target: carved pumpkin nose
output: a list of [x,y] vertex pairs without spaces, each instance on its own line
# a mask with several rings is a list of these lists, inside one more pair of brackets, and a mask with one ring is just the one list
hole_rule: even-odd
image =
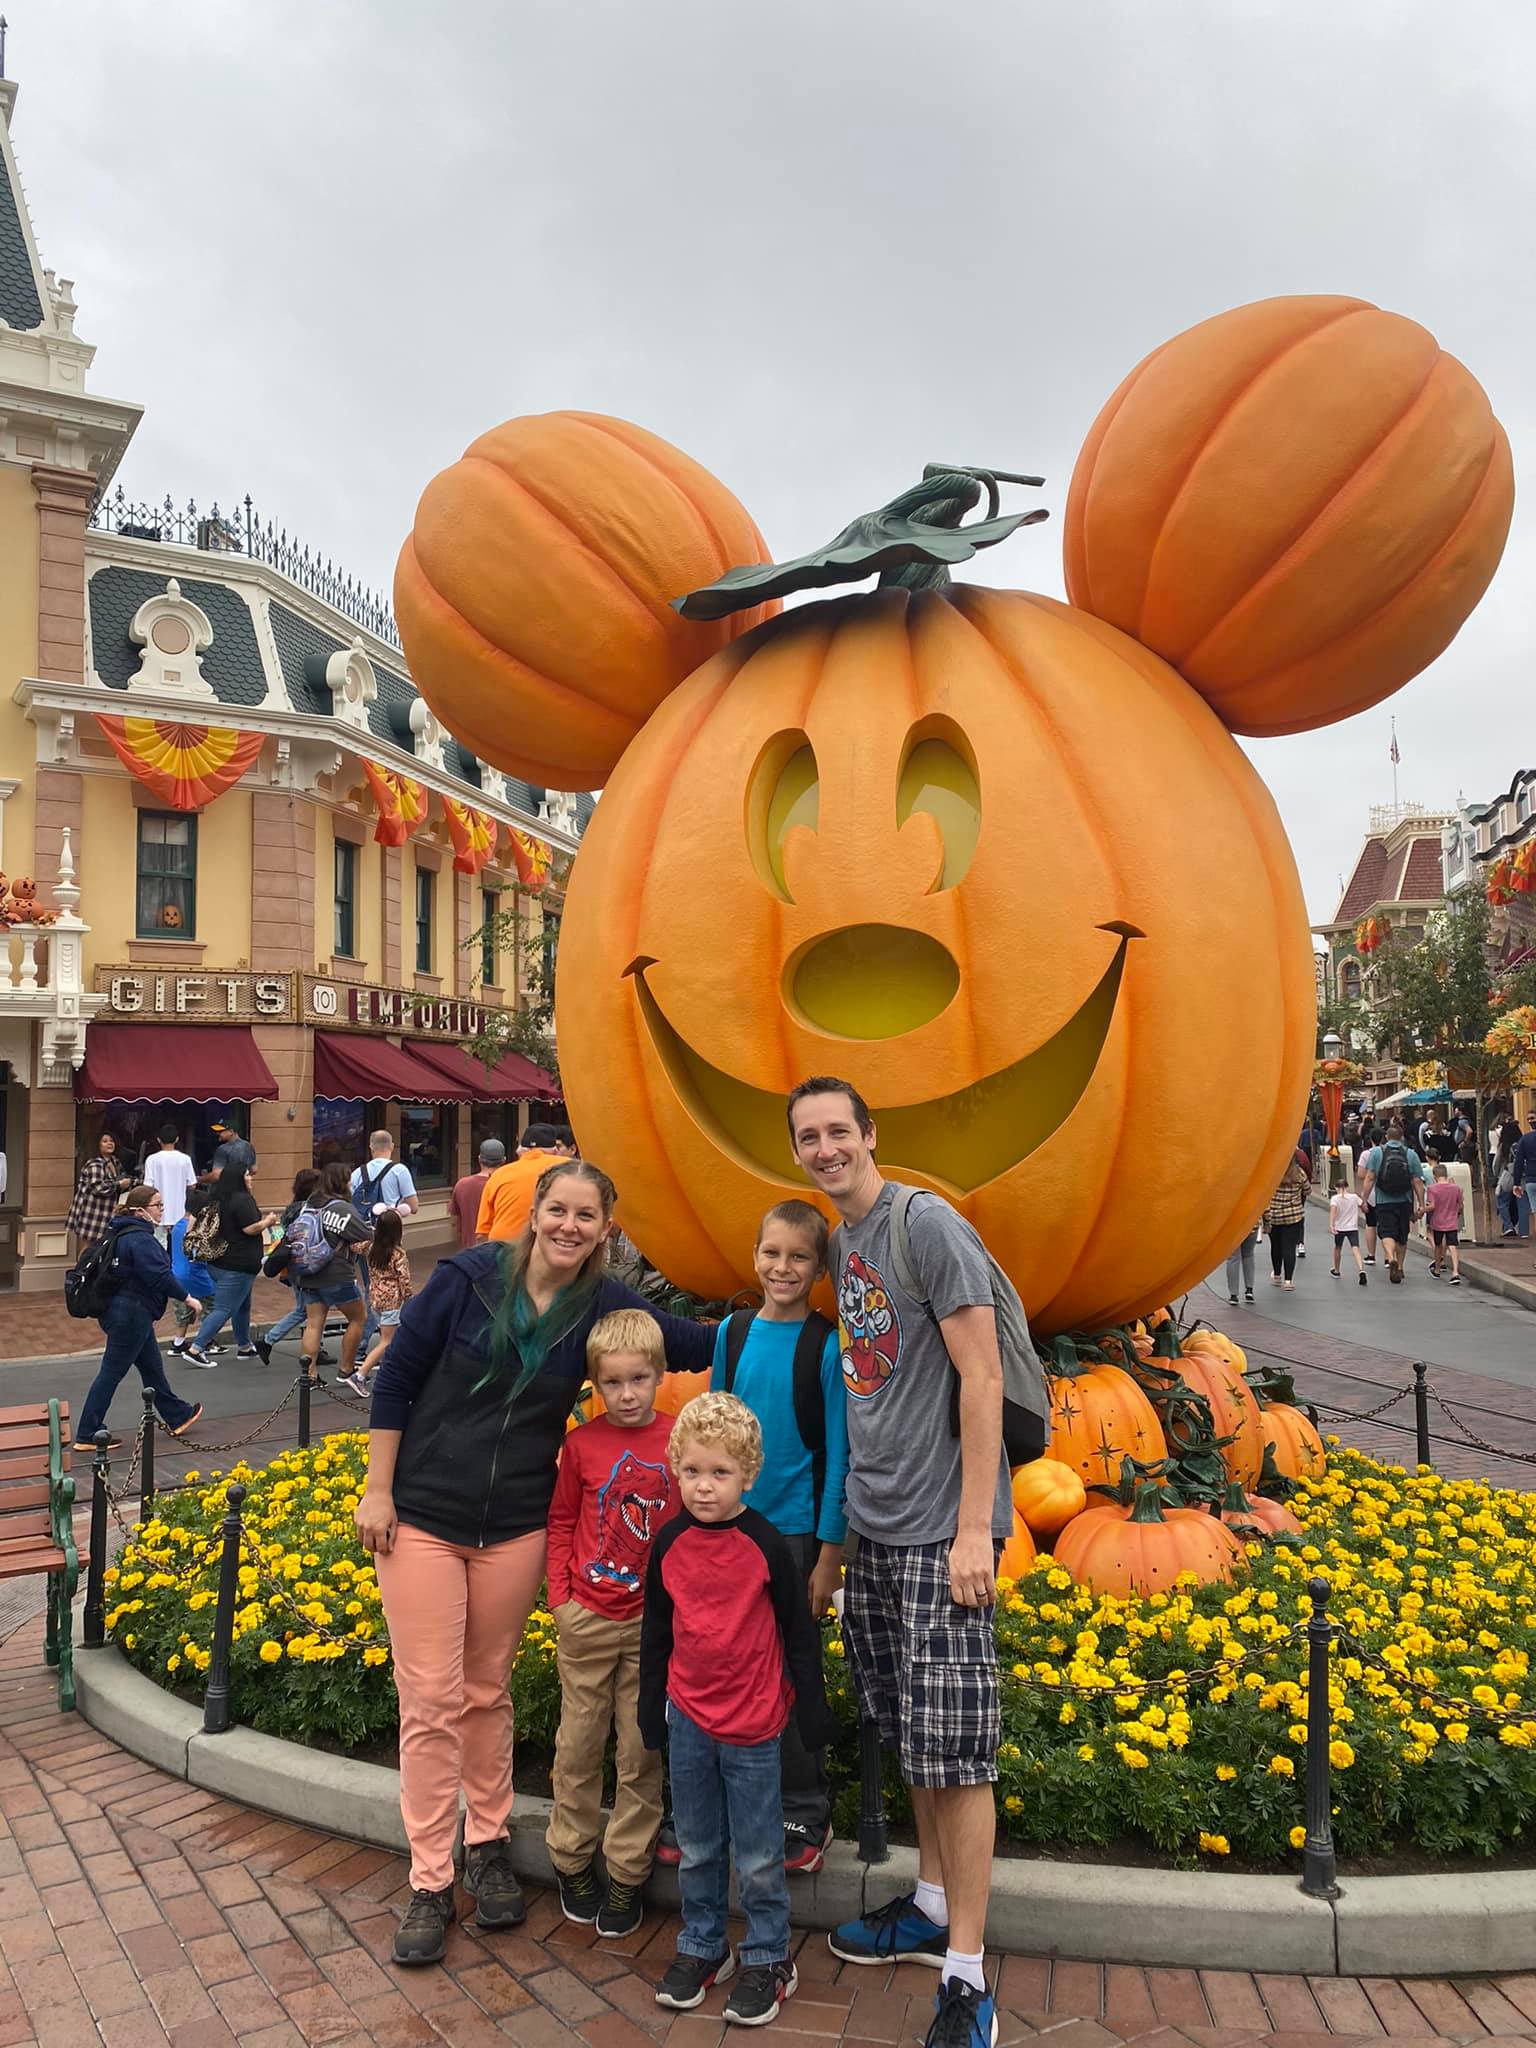
[[919,931],[882,924],[862,924],[828,933],[798,950],[787,963],[784,978],[785,1001],[814,1029],[855,1040],[884,1040],[916,1030],[940,1014],[959,990],[959,967],[943,945]]

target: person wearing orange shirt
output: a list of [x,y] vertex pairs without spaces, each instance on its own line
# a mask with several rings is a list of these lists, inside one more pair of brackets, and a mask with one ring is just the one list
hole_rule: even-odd
[[531,1122],[520,1138],[516,1157],[490,1175],[482,1193],[476,1225],[476,1242],[517,1239],[528,1224],[536,1184],[541,1174],[564,1154],[559,1148],[560,1133],[553,1125]]

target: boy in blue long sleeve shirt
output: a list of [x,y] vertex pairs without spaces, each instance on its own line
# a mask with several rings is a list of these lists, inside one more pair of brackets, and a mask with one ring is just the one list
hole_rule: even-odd
[[[710,1388],[733,1392],[750,1408],[761,1426],[764,1457],[747,1501],[784,1536],[806,1585],[813,1616],[825,1613],[841,1580],[845,1524],[843,1500],[848,1463],[846,1400],[836,1327],[817,1317],[816,1327],[825,1330],[819,1361],[821,1443],[813,1450],[801,1432],[795,1397],[795,1358],[810,1315],[810,1294],[826,1267],[828,1236],[826,1220],[810,1203],[790,1199],[767,1211],[759,1230],[753,1261],[765,1299],[760,1312],[721,1324],[716,1339]],[[806,1750],[792,1721],[784,1734],[781,1753],[786,1869],[812,1874],[820,1868],[831,1837],[825,1752]]]

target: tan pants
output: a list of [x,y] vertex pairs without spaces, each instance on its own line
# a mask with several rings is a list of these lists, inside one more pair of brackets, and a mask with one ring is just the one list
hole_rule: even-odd
[[662,1813],[662,1765],[660,1753],[644,1749],[637,1722],[641,1619],[622,1622],[597,1614],[571,1599],[557,1611],[561,1707],[553,1772],[553,1810],[545,1841],[556,1869],[572,1875],[591,1863],[601,1833],[604,1754],[610,1725],[616,1727],[616,1787],[614,1807],[601,1841],[608,1875],[621,1882],[640,1883],[649,1875]]

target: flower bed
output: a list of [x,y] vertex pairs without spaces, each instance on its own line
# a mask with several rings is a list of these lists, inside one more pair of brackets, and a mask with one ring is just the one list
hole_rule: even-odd
[[[1310,1610],[1306,1581],[1320,1570],[1333,1584],[1332,1615],[1378,1664],[1341,1649],[1335,1657],[1331,1743],[1335,1824],[1341,1854],[1357,1856],[1413,1846],[1434,1855],[1491,1855],[1517,1848],[1536,1801],[1536,1689],[1529,1667],[1536,1631],[1536,1495],[1407,1473],[1345,1449],[1292,1500],[1306,1539],[1294,1548],[1248,1547],[1249,1571],[1237,1586],[1178,1584],[1169,1594],[1122,1600],[1078,1587],[1047,1554],[1002,1588],[998,1614],[1004,1729],[997,1803],[1002,1836],[1020,1844],[1088,1846],[1132,1842],[1165,1854],[1289,1864],[1300,1841],[1305,1767],[1305,1647],[1292,1632]],[[351,1529],[367,1448],[355,1433],[167,1495],[109,1575],[108,1628],[132,1662],[163,1684],[200,1690],[212,1640],[219,1524],[229,1481],[245,1483],[252,1550],[242,1568],[231,1676],[234,1716],[277,1735],[358,1745],[394,1732],[395,1704],[376,1578]],[[553,1624],[543,1608],[533,1614],[511,1679],[522,1739],[547,1748],[559,1713]],[[854,1718],[840,1637],[828,1626],[827,1683],[843,1727],[832,1758],[842,1823],[852,1826],[857,1768]]]

